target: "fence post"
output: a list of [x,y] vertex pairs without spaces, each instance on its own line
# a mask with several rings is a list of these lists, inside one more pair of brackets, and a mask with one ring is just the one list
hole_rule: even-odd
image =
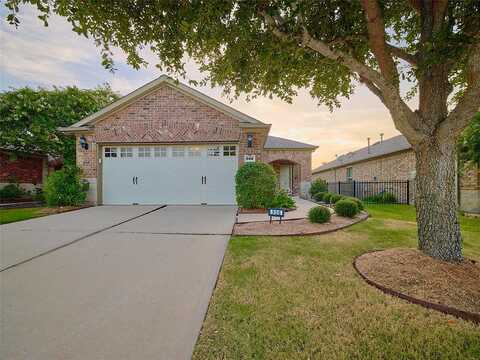
[[339,180],[338,185],[338,194],[341,194],[341,183]]
[[356,182],[357,181],[353,180],[353,197],[356,197]]
[[410,202],[410,180],[407,180],[407,203],[409,206]]

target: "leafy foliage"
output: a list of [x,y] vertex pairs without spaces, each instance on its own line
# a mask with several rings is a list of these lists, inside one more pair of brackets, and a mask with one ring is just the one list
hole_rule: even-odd
[[0,189],[0,200],[10,200],[17,199],[24,195],[25,191],[16,183],[11,183],[4,186],[4,187]]
[[330,204],[334,204],[336,203],[343,198],[343,196],[339,194],[331,194],[329,200]]
[[281,189],[276,192],[275,196],[271,205],[271,207],[289,209],[291,209],[295,207],[295,201],[289,196],[285,190]]
[[326,192],[323,196],[323,201],[326,203],[330,203],[330,197],[334,194],[330,193],[327,192],[327,194]]
[[314,200],[319,201],[324,201],[324,197],[326,193],[327,192],[318,192],[313,195]]
[[309,190],[312,197],[316,196],[314,195],[320,192],[327,192],[328,190],[327,182],[324,180],[321,179],[317,179],[311,182],[310,190]]
[[81,179],[81,170],[75,166],[65,166],[62,170],[58,170],[49,175],[44,187],[44,196],[48,206],[74,206],[83,204],[86,199],[89,183]]
[[8,91],[0,93],[0,126],[2,133],[0,140],[0,146],[6,146],[10,149],[20,152],[27,152],[38,151],[56,156],[63,156],[66,163],[73,164],[75,159],[75,146],[74,139],[65,136],[57,131],[57,127],[68,126],[97,111],[118,98],[117,94],[112,91],[109,86],[105,85],[92,90],[84,90],[73,87],[46,89],[41,88],[33,89],[27,87]]
[[351,218],[358,214],[360,210],[359,209],[357,203],[351,200],[347,199],[343,199],[338,201],[335,205],[335,211],[337,215],[344,217],[349,217]]
[[393,203],[397,203],[397,199],[395,195],[392,193],[387,192],[384,192],[364,198],[363,201],[369,203],[375,203],[384,204]]
[[311,208],[308,213],[308,217],[310,222],[315,223],[324,223],[329,221],[331,217],[331,213],[329,209],[327,207],[321,206],[317,206],[312,208]]
[[470,125],[465,129],[460,138],[459,143],[459,154],[460,162],[463,164],[470,162],[480,165],[480,111],[474,118]]
[[245,208],[265,208],[270,207],[275,196],[276,192],[276,186],[277,182],[274,169],[270,165],[260,162],[253,162],[251,163],[246,163],[238,169],[235,179],[236,183],[236,198],[239,206]]
[[365,207],[364,206],[363,202],[359,199],[355,197],[346,196],[341,199],[345,199],[350,200],[356,203],[360,211],[364,210]]

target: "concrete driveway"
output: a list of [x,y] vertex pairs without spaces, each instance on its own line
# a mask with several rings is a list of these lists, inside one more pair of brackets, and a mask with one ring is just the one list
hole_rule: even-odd
[[[1,309],[0,359],[186,359],[190,357],[204,318],[234,221],[235,206],[169,206],[162,208],[137,206],[121,207],[98,207],[7,225],[0,227],[1,245],[8,250],[1,260],[10,267],[0,273]],[[15,251],[16,242],[21,250]],[[49,252],[48,247],[56,249]]]

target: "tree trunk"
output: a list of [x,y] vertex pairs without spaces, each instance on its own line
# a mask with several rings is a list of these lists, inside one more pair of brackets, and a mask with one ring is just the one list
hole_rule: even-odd
[[435,258],[446,261],[455,262],[462,261],[462,242],[457,213],[456,163],[456,151],[455,142],[450,140],[439,140],[432,136],[430,140],[415,146],[416,160],[416,190],[415,201],[417,212],[418,233],[419,241],[419,249],[425,253]]

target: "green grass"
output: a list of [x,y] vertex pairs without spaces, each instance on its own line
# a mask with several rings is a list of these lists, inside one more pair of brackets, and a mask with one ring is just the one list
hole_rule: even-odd
[[[232,237],[203,328],[194,352],[195,359],[480,359],[480,327],[464,321],[386,295],[368,285],[357,275],[352,266],[353,258],[368,250],[395,247],[416,247],[415,211],[413,207],[393,205],[369,205],[370,219],[345,230],[320,236],[300,237]],[[480,260],[480,219],[461,218],[464,240],[464,253],[468,257]]]
[[43,216],[42,212],[41,212],[43,208],[39,207],[33,208],[9,209],[0,210],[0,224],[5,224],[23,220],[25,220],[41,216]]

